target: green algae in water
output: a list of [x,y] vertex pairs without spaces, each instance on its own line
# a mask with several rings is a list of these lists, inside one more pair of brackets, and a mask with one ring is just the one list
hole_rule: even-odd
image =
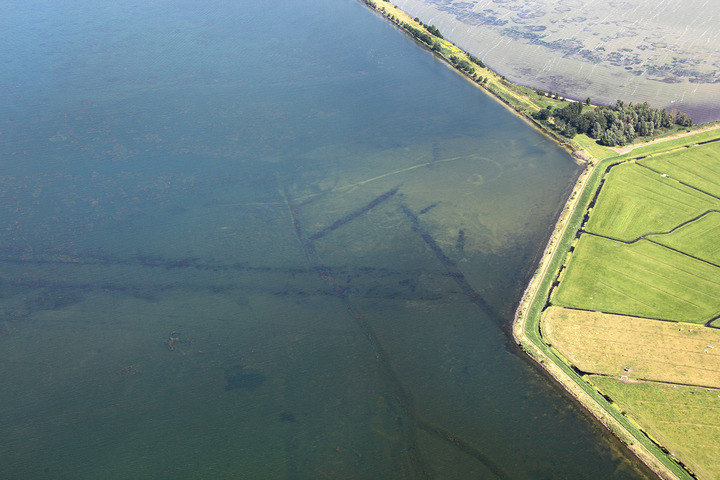
[[266,377],[262,373],[244,369],[241,367],[234,373],[229,374],[225,376],[226,384],[224,388],[226,391],[235,390],[255,390],[265,383]]

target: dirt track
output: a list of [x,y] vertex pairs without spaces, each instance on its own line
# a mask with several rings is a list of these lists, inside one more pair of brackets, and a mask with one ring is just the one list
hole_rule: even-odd
[[621,147],[609,147],[619,154],[623,154],[628,153],[637,148],[657,143],[659,143],[696,134],[720,128],[720,123],[715,123],[698,129],[687,132],[683,132],[653,140]]

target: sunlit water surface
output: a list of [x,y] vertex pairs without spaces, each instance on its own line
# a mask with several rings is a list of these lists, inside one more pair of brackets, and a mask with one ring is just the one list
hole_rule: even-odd
[[49,2],[18,2],[2,16],[0,163],[0,417],[2,478],[12,479],[293,479],[646,478],[632,458],[509,346],[504,330],[578,168],[566,154],[360,4],[349,0],[201,2]]

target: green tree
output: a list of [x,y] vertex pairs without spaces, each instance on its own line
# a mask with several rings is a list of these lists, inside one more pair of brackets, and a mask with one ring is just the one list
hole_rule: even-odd
[[431,34],[441,39],[443,39],[444,38],[438,29],[438,28],[433,25],[428,25],[430,26],[426,26],[427,31]]

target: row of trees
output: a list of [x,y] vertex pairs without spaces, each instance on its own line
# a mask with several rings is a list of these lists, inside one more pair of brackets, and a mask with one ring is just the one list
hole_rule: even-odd
[[668,129],[676,125],[688,127],[693,125],[693,119],[681,111],[674,115],[664,109],[653,108],[647,102],[640,104],[626,104],[622,101],[618,100],[614,106],[585,107],[581,102],[572,102],[562,108],[553,109],[549,106],[533,115],[537,119],[546,121],[552,117],[555,128],[561,132],[563,136],[570,138],[581,132],[597,140],[601,145],[612,146],[623,145],[632,141],[639,136],[650,136],[657,130]]
[[475,70],[473,66],[470,62],[455,55],[450,55],[450,62],[458,69],[473,77],[475,73]]
[[438,28],[433,25],[429,25],[425,24],[417,17],[413,19],[422,26],[426,28],[428,32],[438,38],[442,39],[444,38],[440,32]]
[[410,33],[410,34],[424,43],[430,47],[434,47],[435,42],[432,35],[428,34],[427,32],[422,29],[419,29],[403,22],[400,26]]
[[[440,52],[442,46],[438,40],[444,38],[440,31],[436,26],[423,23],[417,16],[413,19],[423,28],[418,28],[402,21],[389,14],[389,18],[417,39],[424,43],[434,51]],[[482,83],[485,78],[476,76],[475,69],[472,64],[474,64],[485,69],[485,65],[481,60],[474,56],[466,53],[469,61],[461,58],[455,55],[451,55],[449,60],[455,67],[464,72],[474,79]],[[378,8],[373,0],[364,0],[366,4],[374,8]],[[380,11],[385,12],[384,7],[380,7]]]
[[[589,97],[584,104],[580,102],[571,102],[561,108],[553,108],[549,106],[532,115],[538,120],[543,121],[567,138],[572,138],[579,133],[585,134],[597,140],[601,145],[612,146],[623,145],[632,141],[638,137],[652,136],[656,131],[669,129],[676,125],[689,128],[694,122],[686,113],[680,112],[673,114],[664,109],[653,108],[646,102],[641,104],[625,103],[619,99],[614,106],[591,107]],[[413,36],[435,51],[440,51],[442,35],[436,26],[424,24],[418,17],[414,19],[421,28],[403,22],[398,18],[389,18]],[[469,60],[451,54],[449,60],[458,69],[464,72],[479,83],[486,83],[487,79],[477,74],[473,64],[485,68],[484,63],[475,56],[467,54]],[[364,0],[371,7],[378,8],[374,0]],[[549,94],[552,98],[565,100],[557,94]],[[538,95],[546,96],[544,92],[537,90]],[[379,7],[384,12],[385,8]]]

